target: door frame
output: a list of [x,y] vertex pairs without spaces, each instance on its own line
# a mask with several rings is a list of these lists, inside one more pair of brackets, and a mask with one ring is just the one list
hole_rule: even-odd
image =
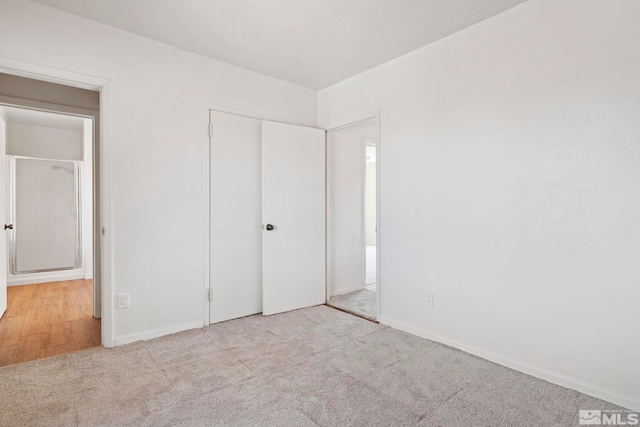
[[[380,118],[380,109],[375,110],[356,115],[346,119],[335,121],[326,127],[326,132],[334,131],[366,122],[372,121],[376,122],[376,201],[376,267],[376,318],[379,322],[381,315],[381,295],[382,291],[381,280],[381,248],[380,205],[380,196],[381,188],[380,181],[381,157]],[[330,295],[328,263],[327,264],[326,297],[326,301],[329,302],[331,295]],[[327,253],[325,259],[329,260],[329,253],[328,234],[326,240]],[[328,184],[326,185],[327,193],[329,190]],[[366,274],[366,259],[365,261],[365,276]],[[365,247],[365,257],[366,255],[366,245]]]
[[[4,73],[83,89],[94,90],[100,92],[100,111],[87,114],[88,110],[60,105],[56,105],[4,96],[0,96],[0,102],[5,105],[49,111],[81,116],[89,116],[94,119],[93,157],[94,184],[97,180],[93,193],[94,202],[99,201],[99,213],[94,209],[94,218],[99,218],[99,222],[94,220],[94,247],[99,250],[99,262],[94,262],[94,277],[99,273],[100,281],[101,342],[103,347],[113,347],[114,299],[112,281],[112,215],[111,192],[113,115],[112,104],[112,82],[108,79],[11,59],[0,56],[0,72]],[[98,122],[99,129],[95,129]]]

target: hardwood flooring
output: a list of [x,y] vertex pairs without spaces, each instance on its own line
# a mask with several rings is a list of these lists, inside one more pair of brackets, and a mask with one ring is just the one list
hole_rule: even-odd
[[92,317],[92,280],[74,280],[39,284],[8,287],[8,306],[4,315],[0,320],[0,367],[43,358],[101,345],[101,320]]

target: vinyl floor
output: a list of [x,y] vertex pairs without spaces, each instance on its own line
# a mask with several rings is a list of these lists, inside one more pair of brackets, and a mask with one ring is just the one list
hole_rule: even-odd
[[8,287],[8,307],[0,322],[0,367],[71,352],[101,345],[101,321],[92,317],[92,280],[74,280]]

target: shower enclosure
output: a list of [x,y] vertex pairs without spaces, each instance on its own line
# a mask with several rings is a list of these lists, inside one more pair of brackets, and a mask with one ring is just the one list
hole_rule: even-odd
[[77,269],[82,266],[81,214],[81,186],[79,170],[80,166],[78,161],[55,160],[17,156],[12,156],[10,162],[10,225],[10,270],[13,275]]

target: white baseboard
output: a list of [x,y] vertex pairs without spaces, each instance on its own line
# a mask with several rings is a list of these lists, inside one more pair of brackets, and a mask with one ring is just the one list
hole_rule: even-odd
[[93,278],[93,273],[87,273],[89,274],[85,274],[84,279],[87,280],[92,280]]
[[9,275],[7,279],[7,286],[18,286],[22,285],[72,280],[85,279],[85,271],[78,269],[76,270],[69,270],[27,274],[13,275]]
[[378,319],[380,323],[420,337],[447,345],[526,374],[536,377],[561,386],[581,392],[586,394],[621,406],[636,411],[640,411],[640,398],[622,393],[606,388],[591,384],[569,376],[534,366],[488,351],[483,350],[443,337],[430,333],[426,331],[392,319],[382,316]]
[[120,336],[118,337],[114,337],[112,342],[114,347],[139,341],[152,339],[167,335],[193,329],[205,327],[204,321],[200,321],[198,322],[188,323],[169,327]]
[[366,287],[366,285],[360,285],[354,287],[346,288],[334,291],[331,291],[330,296],[337,296],[353,292],[360,290],[364,290]]

